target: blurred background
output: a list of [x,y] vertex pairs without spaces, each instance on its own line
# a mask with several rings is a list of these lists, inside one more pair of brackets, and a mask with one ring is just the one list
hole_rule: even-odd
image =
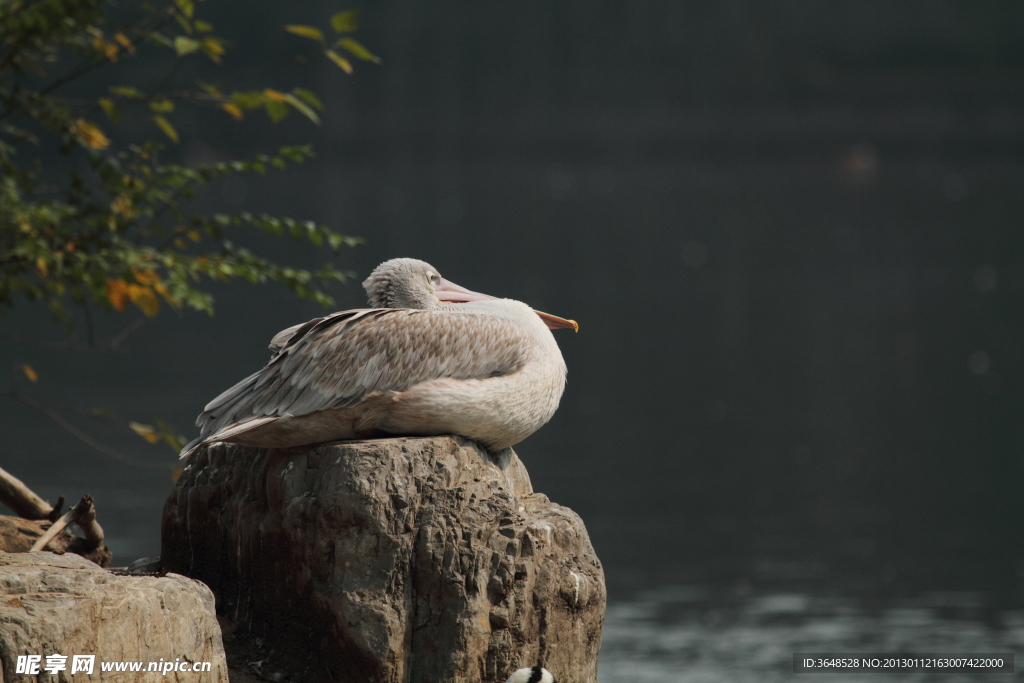
[[[380,0],[361,7],[359,39],[385,60],[347,77],[326,61],[280,77],[316,90],[328,107],[322,128],[305,122],[275,127],[255,115],[239,126],[221,116],[177,121],[185,143],[170,153],[189,163],[229,159],[310,141],[318,158],[288,173],[227,180],[196,200],[202,208],[263,211],[322,222],[367,241],[335,262],[357,276],[335,292],[339,310],[366,304],[359,283],[379,261],[398,256],[419,257],[459,284],[580,321],[580,333],[556,335],[569,367],[569,387],[554,421],[517,447],[537,489],[581,514],[605,567],[611,603],[600,672],[604,681],[771,680],[787,678],[793,651],[1011,651],[1024,645],[1022,358],[1024,263],[1024,4],[1007,0],[693,0],[481,3]],[[33,394],[57,404],[109,408],[136,422],[168,421],[191,439],[194,418],[209,399],[266,363],[272,334],[323,312],[275,288],[216,287],[217,316],[165,312],[128,338],[129,353],[49,350],[12,341],[10,335],[54,340],[63,333],[43,309],[22,305],[0,317],[0,358],[33,364],[41,376]],[[160,509],[173,483],[168,469],[127,466],[92,450],[27,406],[4,400],[2,464],[45,497],[93,495],[118,566],[158,552]],[[303,41],[280,30],[285,23],[316,24],[341,7],[324,2],[288,3],[212,0],[201,8],[233,46],[228,63],[293,54]],[[132,457],[167,464],[172,452],[68,413],[75,424]],[[310,267],[326,257],[299,244],[256,239],[252,248]],[[131,319],[112,315],[100,319],[98,337],[111,337]]]

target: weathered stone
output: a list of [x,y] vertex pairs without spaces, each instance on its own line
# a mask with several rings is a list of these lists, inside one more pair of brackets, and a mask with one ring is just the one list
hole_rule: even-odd
[[[43,520],[29,520],[18,517],[0,515],[0,552],[28,552],[32,546],[45,532],[51,526],[51,522]],[[113,556],[104,542],[97,547],[89,548],[89,544],[83,538],[73,535],[65,529],[47,544],[47,550],[59,554],[70,552],[83,556],[102,567],[108,567]]]
[[[130,682],[147,681],[206,681],[227,683],[227,668],[212,593],[200,583],[177,574],[160,577],[132,577],[116,575],[79,556],[70,554],[0,552],[0,681],[36,680],[15,672],[18,655],[42,655],[45,666],[47,654],[67,656],[61,680]],[[143,662],[143,672],[151,662],[177,662],[178,658],[183,662],[210,662],[209,674],[168,670],[167,675],[101,672],[103,662]],[[96,655],[92,677],[80,672],[71,676],[73,655]],[[43,671],[38,680],[58,680]]]
[[452,437],[387,439],[330,444],[280,451],[216,444],[194,454],[164,509],[162,556],[165,568],[205,581],[216,594],[219,613],[238,627],[227,649],[245,648],[250,672],[266,678],[387,683],[468,683],[503,680],[517,668],[542,663],[561,680],[594,683],[606,595],[602,570],[579,516],[532,491],[529,474],[510,449],[500,466],[471,442]]

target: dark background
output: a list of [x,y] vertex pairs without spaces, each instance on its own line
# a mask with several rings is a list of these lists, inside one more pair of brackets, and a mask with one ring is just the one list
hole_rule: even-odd
[[[381,67],[360,63],[351,79],[325,61],[264,77],[284,89],[299,83],[318,91],[330,109],[321,128],[291,118],[274,128],[256,113],[237,125],[223,115],[174,118],[185,142],[169,154],[193,163],[271,151],[281,144],[314,143],[318,158],[289,173],[221,183],[198,200],[202,209],[257,210],[324,222],[368,242],[338,260],[358,277],[336,292],[339,309],[364,305],[360,282],[377,263],[397,255],[426,259],[454,282],[580,321],[581,332],[557,334],[569,367],[569,387],[554,421],[516,448],[539,490],[580,513],[605,564],[612,600],[653,585],[708,583],[757,589],[778,587],[886,598],[932,590],[979,590],[1001,605],[1018,602],[1022,557],[1022,304],[1024,292],[1024,5],[1018,2],[931,0],[591,2],[372,2],[362,7],[359,39],[385,59]],[[191,438],[191,423],[205,402],[267,361],[266,344],[275,331],[322,313],[275,288],[217,286],[218,316],[164,313],[130,338],[131,353],[52,351],[0,339],[0,358],[32,363],[43,379],[22,390],[55,403],[108,407],[137,422],[170,421]],[[1,464],[49,498],[93,493],[119,565],[159,550],[159,514],[172,482],[167,471],[127,467],[92,450],[28,407],[3,399]],[[199,7],[234,44],[224,70],[308,47],[279,28],[287,22],[325,25],[333,4],[210,0]],[[135,457],[170,463],[171,452],[64,411],[89,433]],[[0,316],[0,332],[45,338],[60,335],[43,310],[26,305]],[[324,257],[293,244],[255,240],[254,249],[313,266]],[[156,65],[139,59],[122,67],[142,79],[160,77]],[[106,316],[99,336],[111,336],[132,318]],[[154,134],[129,120],[116,135]]]

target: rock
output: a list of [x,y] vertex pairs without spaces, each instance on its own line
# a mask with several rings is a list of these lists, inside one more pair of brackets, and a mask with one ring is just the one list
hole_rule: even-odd
[[149,556],[135,560],[124,569],[124,572],[131,575],[138,575],[158,573],[162,565],[160,556]]
[[162,557],[164,568],[202,580],[215,592],[220,615],[238,627],[227,643],[230,663],[234,647],[246,653],[239,658],[260,665],[246,670],[264,679],[391,683],[504,681],[515,669],[541,663],[563,681],[594,683],[606,597],[603,573],[580,517],[533,491],[525,468],[510,448],[499,465],[473,443],[453,436],[342,442],[278,451],[218,443],[194,454],[164,508]]
[[[62,680],[90,681],[82,672],[70,677],[74,655],[95,655],[93,677],[101,678],[102,662],[143,662],[143,672],[151,662],[210,662],[210,672],[201,674],[169,670],[166,675],[129,673],[118,674],[102,673],[102,681],[138,681],[143,680],[228,682],[227,669],[212,593],[200,583],[182,576],[170,575],[161,578],[118,576],[75,554],[0,552],[0,681],[19,681],[28,678],[16,671],[18,656],[41,655],[44,667],[47,655],[66,655]],[[38,680],[51,680],[45,670]]]
[[[0,552],[28,552],[32,546],[52,524],[47,520],[29,520],[21,518],[0,515]],[[60,554],[68,552],[83,556],[102,567],[108,567],[112,559],[112,555],[105,543],[93,548],[88,548],[88,544],[85,540],[64,530],[47,544],[47,550]]]

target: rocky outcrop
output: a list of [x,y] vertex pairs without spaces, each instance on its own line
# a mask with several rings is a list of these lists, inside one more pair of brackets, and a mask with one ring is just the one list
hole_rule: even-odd
[[[146,577],[116,575],[75,554],[0,553],[0,681],[59,680],[45,671],[48,655],[62,655],[60,680],[144,681],[148,680],[228,683],[227,668],[212,593],[204,585],[182,576]],[[141,663],[141,671],[146,671],[151,661],[158,665],[160,673],[103,672],[103,664]],[[38,678],[17,672],[18,656],[38,656]],[[94,655],[92,677],[81,670],[72,675],[75,655]],[[209,662],[209,671],[201,674],[183,670],[199,662]],[[164,675],[164,662],[171,665]]]
[[216,593],[219,613],[237,629],[227,645],[246,652],[250,672],[264,678],[373,683],[502,682],[516,668],[541,663],[561,680],[594,683],[606,596],[602,570],[579,516],[533,492],[527,472],[512,450],[498,463],[472,443],[452,436],[344,442],[280,451],[216,444],[194,454],[164,507],[162,560],[166,569],[202,580]]

